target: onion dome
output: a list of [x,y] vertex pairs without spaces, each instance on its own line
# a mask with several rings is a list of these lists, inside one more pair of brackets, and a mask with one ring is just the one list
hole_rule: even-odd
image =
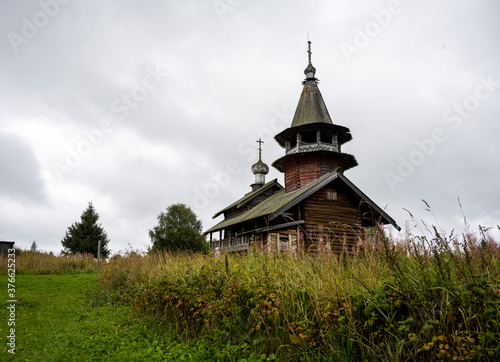
[[258,162],[253,165],[252,165],[251,169],[252,171],[255,175],[260,174],[267,175],[269,172],[269,167],[263,162],[262,162],[260,158],[259,158]]
[[269,173],[269,169],[268,165],[263,162],[262,163],[261,156],[261,144],[264,142],[260,139],[256,142],[259,143],[259,159],[251,168],[252,171],[255,176],[255,183],[251,185],[253,191],[257,190],[265,184],[265,175]]
[[312,42],[308,41],[308,64],[305,70],[304,71],[305,76],[306,74],[306,79],[304,82],[304,83],[308,80],[312,80],[316,82],[319,79],[315,78],[316,68],[312,65],[311,60],[311,54],[312,54],[310,46]]

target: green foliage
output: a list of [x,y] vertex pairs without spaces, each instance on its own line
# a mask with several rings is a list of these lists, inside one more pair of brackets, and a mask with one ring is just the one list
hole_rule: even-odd
[[[204,339],[181,340],[174,331],[164,328],[147,316],[140,316],[128,305],[121,303],[113,303],[113,294],[96,289],[97,273],[80,273],[61,275],[20,275],[16,277],[17,288],[16,321],[16,354],[11,356],[7,352],[6,337],[10,332],[7,323],[0,323],[3,360],[36,361],[216,361],[274,361],[273,356],[253,353],[249,345],[215,345]],[[0,319],[6,322],[9,318],[7,308],[0,308]]]
[[170,252],[185,251],[203,251],[206,247],[202,231],[202,224],[190,207],[181,203],[169,205],[165,212],[161,212],[158,216],[158,225],[148,232],[153,245],[151,250],[155,251],[166,251]]
[[38,251],[38,247],[35,241],[33,241],[31,245],[30,250],[31,251],[35,252]]
[[379,360],[456,360],[499,360],[500,353],[500,247],[490,240],[485,245],[469,240],[453,250],[449,247],[459,239],[445,238],[436,232],[434,237],[426,239],[414,238],[406,244],[395,244],[382,235],[379,247],[353,256],[263,255],[258,254],[207,256],[196,254],[155,254],[114,259],[102,270],[101,279],[103,287],[117,292],[117,298],[131,305],[139,312],[174,330],[186,340],[201,340],[217,349],[230,348],[280,360],[331,360],[336,361]]
[[83,254],[87,253],[97,257],[98,251],[98,242],[101,241],[101,256],[105,258],[109,255],[110,251],[107,247],[109,240],[106,233],[99,222],[98,224],[99,215],[90,201],[87,209],[82,213],[80,222],[76,222],[68,228],[64,237],[61,242],[64,248],[62,253],[69,254],[74,254],[79,253]]

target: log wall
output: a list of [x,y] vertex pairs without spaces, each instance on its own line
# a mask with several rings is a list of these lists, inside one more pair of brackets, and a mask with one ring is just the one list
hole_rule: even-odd
[[[317,251],[330,250],[334,252],[340,252],[344,249],[350,251],[354,249],[359,240],[359,235],[361,231],[360,216],[357,199],[344,188],[328,186],[318,191],[305,200],[303,204],[304,220],[306,221],[304,229],[305,233],[305,250],[313,253]],[[327,192],[336,192],[337,200],[331,200],[327,199]]]
[[284,166],[285,174],[285,192],[287,193],[298,189],[312,182],[325,174],[333,171],[339,166],[341,171],[344,169],[344,165],[341,160],[337,159],[334,155],[305,154],[289,159]]

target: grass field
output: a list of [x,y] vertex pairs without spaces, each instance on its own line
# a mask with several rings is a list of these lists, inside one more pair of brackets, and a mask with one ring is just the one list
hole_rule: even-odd
[[[218,355],[197,342],[185,343],[176,340],[173,335],[149,320],[147,316],[138,316],[129,306],[109,302],[105,296],[101,295],[96,288],[97,273],[78,273],[74,274],[44,275],[23,274],[16,277],[16,291],[18,303],[16,307],[16,355],[11,355],[6,344],[7,330],[7,308],[2,308],[0,314],[1,326],[0,331],[0,360],[39,361],[155,361],[166,360],[179,361],[208,360]],[[6,275],[0,275],[2,286],[7,284]],[[7,300],[5,292],[2,299]]]
[[[479,239],[469,234],[444,236],[435,230],[431,237],[413,237],[398,243],[381,236],[376,247],[373,243],[355,255],[285,255],[264,255],[259,252],[250,252],[244,255],[154,254],[142,255],[134,252],[114,258],[102,268],[100,278],[103,288],[114,292],[119,299],[139,312],[175,329],[184,339],[197,338],[218,349],[225,345],[247,349],[254,355],[286,361],[436,361],[500,361],[500,245],[483,233]],[[235,351],[234,356],[243,357]]]
[[[95,261],[87,256],[64,257],[30,252],[16,252],[16,353],[13,357],[8,351],[8,285],[8,274],[0,274],[4,307],[0,311],[0,360],[47,361],[258,361],[266,360],[295,361],[500,361],[500,245],[481,228],[479,238],[469,233],[445,236],[435,230],[429,237],[416,237],[395,241],[382,236],[374,243],[369,243],[356,254],[293,255],[281,254],[266,255],[256,251],[241,255],[212,255],[127,252],[102,263],[100,273],[95,272]],[[0,271],[7,270],[7,262],[0,257]]]

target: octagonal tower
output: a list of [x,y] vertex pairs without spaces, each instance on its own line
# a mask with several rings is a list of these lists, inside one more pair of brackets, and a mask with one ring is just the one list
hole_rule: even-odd
[[291,192],[299,189],[326,174],[336,170],[342,173],[346,170],[355,167],[358,163],[353,155],[341,152],[341,146],[352,139],[349,129],[333,123],[318,87],[318,80],[315,76],[316,70],[311,62],[311,56],[310,41],[308,41],[308,65],[304,71],[306,78],[303,82],[303,89],[290,127],[275,136],[275,140],[285,149],[285,155],[277,160],[272,165],[277,169],[285,174],[285,193]]

